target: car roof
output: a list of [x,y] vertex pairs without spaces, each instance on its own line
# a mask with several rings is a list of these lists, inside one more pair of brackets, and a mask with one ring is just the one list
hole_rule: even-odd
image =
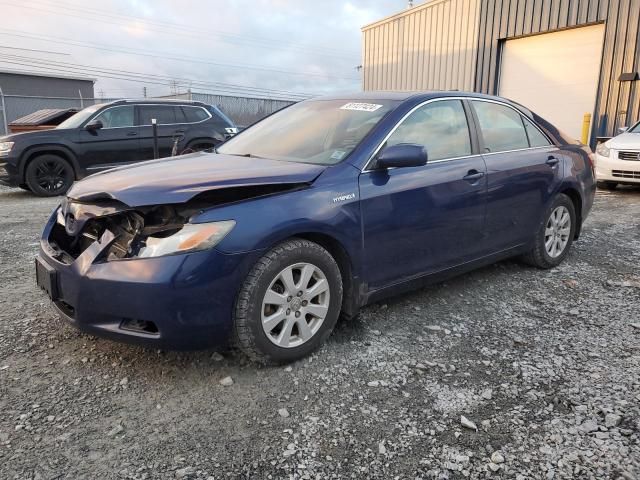
[[511,104],[520,108],[527,110],[526,108],[506,98],[489,95],[480,93],[454,90],[428,90],[426,91],[371,91],[352,93],[337,94],[312,98],[308,100],[328,100],[365,101],[388,100],[405,101],[410,99],[419,101],[435,98],[452,97],[450,96],[489,99]]
[[126,104],[134,104],[169,105],[175,104],[180,105],[187,105],[206,106],[206,104],[202,102],[189,100],[171,99],[156,99],[147,98],[143,99],[125,99],[109,102],[102,105],[107,106]]

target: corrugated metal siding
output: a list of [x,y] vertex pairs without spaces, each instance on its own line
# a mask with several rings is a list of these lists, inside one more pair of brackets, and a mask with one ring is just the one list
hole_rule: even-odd
[[640,0],[482,0],[480,9],[477,66],[474,90],[485,93],[496,94],[498,90],[499,58],[501,42],[511,37],[535,34],[601,22],[606,22],[606,27],[601,71],[594,115],[594,136],[610,136],[616,133],[618,127],[628,125],[640,118],[640,82],[619,82],[618,78],[622,72],[640,71]]
[[0,72],[0,85],[5,95],[41,96],[52,97],[78,97],[80,92],[84,98],[90,98],[94,97],[94,83],[90,80],[83,80],[40,76],[25,74],[20,74],[4,72]]
[[363,90],[427,90],[431,89],[448,90],[453,89],[472,90],[474,86],[480,0],[435,0],[367,26],[363,28]]

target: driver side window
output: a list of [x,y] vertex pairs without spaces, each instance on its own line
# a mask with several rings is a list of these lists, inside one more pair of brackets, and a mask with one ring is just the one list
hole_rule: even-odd
[[444,100],[429,103],[417,109],[408,117],[403,122],[387,140],[387,146],[405,143],[410,143],[422,145],[426,148],[429,160],[437,160],[467,156],[472,154],[470,134],[466,116],[461,100]]
[[97,116],[94,120],[102,122],[104,128],[109,128],[134,127],[134,107],[130,105],[125,106],[121,106],[109,108]]

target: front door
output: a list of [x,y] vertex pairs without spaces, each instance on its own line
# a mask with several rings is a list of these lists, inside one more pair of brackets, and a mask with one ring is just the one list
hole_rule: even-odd
[[536,230],[539,226],[546,208],[561,182],[563,161],[562,154],[532,122],[508,105],[484,100],[473,100],[471,103],[477,116],[480,133],[480,139],[488,175],[487,213],[486,226],[487,243],[492,251],[499,251],[531,242]]
[[81,164],[87,169],[88,173],[94,173],[100,170],[132,162],[139,160],[139,127],[135,125],[134,105],[119,105],[105,109],[89,122],[99,121],[103,124],[102,128],[93,130],[80,129],[78,136],[78,156]]
[[370,166],[373,170],[362,172],[359,181],[367,281],[373,290],[426,274],[433,273],[473,260],[483,255],[483,233],[486,193],[486,169],[482,156],[474,154],[465,108],[460,100],[437,100],[421,106],[405,119],[388,139],[386,146],[402,143],[422,144],[426,147],[429,159],[426,166],[383,170]]

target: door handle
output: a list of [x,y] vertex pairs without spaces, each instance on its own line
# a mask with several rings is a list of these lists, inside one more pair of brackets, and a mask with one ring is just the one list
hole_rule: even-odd
[[128,137],[133,137],[138,135],[138,133],[133,131],[129,132],[127,134]]
[[546,162],[546,164],[552,167],[554,167],[559,164],[559,159],[554,156],[549,156]]
[[185,130],[176,130],[175,129],[174,134],[179,134],[181,135],[185,133]]
[[476,170],[470,170],[467,174],[467,175],[463,177],[463,180],[470,182],[470,183],[474,183],[485,175],[484,172],[479,172]]

